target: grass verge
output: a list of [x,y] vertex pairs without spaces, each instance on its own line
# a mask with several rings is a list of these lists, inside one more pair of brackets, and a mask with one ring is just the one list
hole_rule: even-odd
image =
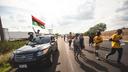
[[19,41],[10,41],[6,42],[8,41],[2,42],[0,42],[0,72],[8,72],[11,68],[10,64],[9,63],[9,59],[11,55],[12,51],[22,46],[27,42],[25,41],[21,41],[23,40]]

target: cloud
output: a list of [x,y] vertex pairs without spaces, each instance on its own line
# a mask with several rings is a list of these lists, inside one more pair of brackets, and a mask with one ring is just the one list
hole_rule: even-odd
[[127,21],[128,21],[128,16],[122,16],[122,20]]
[[32,12],[26,9],[14,7],[8,6],[4,6],[0,5],[0,15],[3,16],[7,15],[5,16],[10,15],[23,14],[30,14],[28,15],[32,14]]
[[59,32],[60,31],[64,32],[65,33],[74,32],[75,33],[80,32],[84,32],[88,30],[90,25],[91,27],[93,23],[94,24],[92,20],[94,19],[94,15],[95,7],[94,8],[95,4],[95,0],[81,0],[78,2],[80,2],[77,7],[76,10],[76,12],[72,13],[71,13],[68,15],[63,16],[62,18],[58,20],[58,24],[59,24],[58,28],[55,30]]
[[[24,12],[28,12],[30,16],[31,12],[32,11],[27,11],[30,10],[31,10],[35,12],[36,13],[40,13],[40,16],[44,16],[43,18],[41,18],[44,22],[44,17],[45,17],[46,25],[47,25],[46,28],[49,24],[49,29],[51,25],[59,31],[62,30],[71,31],[69,30],[74,31],[75,31],[81,28],[80,25],[84,24],[83,21],[93,19],[94,15],[94,6],[95,0],[52,0],[54,1],[48,0],[49,1],[45,0],[38,0],[40,1],[33,0],[29,0],[25,1],[27,0],[20,1],[14,0],[16,1],[6,0],[7,1],[3,0],[2,1],[2,3],[0,0],[0,5],[4,5],[2,6],[0,6],[0,15],[8,16],[9,18],[10,19],[6,19],[6,27],[12,27],[13,25],[22,24],[22,25],[25,24],[26,20],[25,19],[22,15],[24,15]],[[28,10],[26,10],[27,8]]]
[[80,6],[78,8],[78,13],[75,18],[76,19],[80,20],[84,20],[93,19],[94,17],[94,13],[95,7],[94,9],[95,3],[94,5],[95,1],[85,1],[84,3],[80,4]]
[[123,2],[123,3],[121,7],[116,10],[116,15],[115,16],[111,21],[114,27],[118,28],[127,27],[128,27],[128,0],[124,1]]
[[83,23],[83,21],[90,20],[92,20],[94,17],[95,6],[94,8],[95,4],[95,0],[80,0],[82,1],[78,1],[80,2],[77,8],[76,7],[76,12],[72,14],[64,16],[59,20],[58,19],[58,23],[61,25],[59,26],[64,25],[62,26],[68,25],[66,26],[71,25],[79,25]]
[[118,8],[117,11],[118,12],[126,10],[128,10],[128,0],[124,1],[124,2],[122,6],[123,7]]
[[87,0],[89,1],[86,0],[85,1],[81,1],[81,2],[77,9],[77,13],[73,15],[70,16],[70,15],[66,17],[69,19],[82,20],[86,20],[95,18],[94,17],[94,12],[95,8],[94,7],[95,1],[93,0]]
[[8,28],[10,30],[14,30],[12,29],[17,30],[19,30],[20,26],[22,28],[24,26],[30,26],[31,24],[31,20],[30,15],[27,10],[20,8],[13,7],[9,6],[11,7],[7,6],[0,6],[0,14],[2,21],[3,26],[4,28]]

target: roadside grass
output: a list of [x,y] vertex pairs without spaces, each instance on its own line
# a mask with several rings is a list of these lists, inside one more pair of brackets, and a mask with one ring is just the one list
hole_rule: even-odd
[[0,72],[6,72],[11,69],[11,66],[9,64],[9,58],[11,54],[11,52],[1,55],[0,56]]
[[9,42],[5,41],[6,42],[0,42],[0,72],[8,72],[11,68],[10,64],[9,63],[9,59],[12,53],[12,51],[22,46],[27,42],[25,41],[19,40],[21,41],[7,41]]
[[8,41],[0,42],[0,54],[2,54],[16,49],[22,46],[26,43],[26,41],[18,40],[16,41]]

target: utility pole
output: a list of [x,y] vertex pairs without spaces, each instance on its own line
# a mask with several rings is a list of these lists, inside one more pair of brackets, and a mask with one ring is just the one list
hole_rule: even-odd
[[5,40],[4,35],[2,24],[1,17],[0,18],[0,33],[1,41],[4,41]]

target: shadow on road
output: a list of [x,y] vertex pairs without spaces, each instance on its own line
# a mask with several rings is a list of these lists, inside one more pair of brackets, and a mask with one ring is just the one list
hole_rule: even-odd
[[[104,47],[100,47],[99,50],[106,51],[110,51],[110,48]],[[86,51],[90,53],[96,53],[92,50],[86,49],[83,50]]]
[[55,51],[57,52],[53,53],[53,62],[52,66],[48,67],[45,66],[33,68],[25,69],[18,69],[14,72],[59,72],[61,71],[56,71],[56,69],[57,65],[61,63],[58,63],[59,55],[59,51]]
[[128,66],[125,65],[121,63],[122,64],[118,64],[117,62],[110,60],[108,62],[108,60],[105,62],[117,68],[119,68],[121,72],[128,72]]
[[85,62],[84,64],[80,59],[79,61],[79,58],[75,56],[75,61],[76,59],[77,63],[79,63],[81,68],[85,71],[88,72],[98,72],[92,68],[91,68],[86,65],[85,66]]
[[108,69],[105,67],[92,60],[86,58],[85,60],[83,57],[84,62],[92,66],[93,67],[94,67],[100,71],[107,72],[108,72]]
[[110,51],[111,48],[103,47],[104,46],[100,47],[100,50],[106,51]]
[[[103,71],[103,72],[108,72],[108,69],[107,68],[95,62],[96,62],[85,57],[85,56],[81,56],[81,57],[83,61],[81,61],[81,59],[79,57],[75,57],[75,59],[80,65],[82,69],[84,69],[85,71],[87,71],[87,72],[97,72],[95,69],[93,69],[93,67],[102,72]],[[88,67],[87,65],[85,65],[86,64],[90,65],[91,67]],[[92,67],[92,68],[91,68]]]
[[86,51],[90,53],[96,53],[94,51],[86,49],[83,50]]

